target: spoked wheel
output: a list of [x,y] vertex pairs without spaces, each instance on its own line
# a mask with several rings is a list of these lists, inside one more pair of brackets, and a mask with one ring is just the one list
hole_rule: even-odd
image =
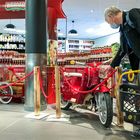
[[69,109],[72,105],[73,104],[69,101],[67,101],[63,99],[63,95],[61,95],[61,109],[65,110],[69,110]]
[[93,98],[90,99],[90,100],[86,102],[86,106],[88,110],[92,111],[94,106]]
[[98,109],[100,122],[101,122],[103,126],[108,127],[111,125],[113,117],[113,102],[112,98],[111,98],[109,93],[98,93]]
[[[13,90],[11,86],[8,86],[8,84],[9,83],[3,82],[1,84],[0,82],[0,87],[5,86],[7,86],[7,87],[0,89],[0,94],[4,95],[8,94],[9,95],[13,95]],[[0,102],[4,104],[6,104],[10,103],[10,102],[12,99],[12,97],[4,96],[0,96]]]

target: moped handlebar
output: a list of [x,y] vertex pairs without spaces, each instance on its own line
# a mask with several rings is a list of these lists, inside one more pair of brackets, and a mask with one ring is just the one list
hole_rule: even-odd
[[99,67],[97,66],[104,64],[101,62],[96,62],[90,63],[80,62],[72,60],[71,62],[70,60],[70,64],[75,65],[80,65],[94,67]]
[[75,64],[80,65],[86,65],[86,63],[84,62],[80,62],[72,60],[70,62],[71,65],[77,65]]

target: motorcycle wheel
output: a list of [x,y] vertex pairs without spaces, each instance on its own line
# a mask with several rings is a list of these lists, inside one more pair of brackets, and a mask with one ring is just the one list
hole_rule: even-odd
[[111,125],[113,117],[113,101],[111,96],[110,98],[110,94],[107,92],[105,93],[99,93],[98,96],[98,109],[100,122],[101,122],[103,126],[108,127]]
[[65,101],[63,98],[63,94],[61,97],[61,109],[65,110],[69,110],[69,109],[72,105],[73,104],[69,101]]

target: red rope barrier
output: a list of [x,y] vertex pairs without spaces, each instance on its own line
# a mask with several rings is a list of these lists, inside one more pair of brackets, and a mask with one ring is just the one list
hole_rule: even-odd
[[17,85],[15,84],[18,83],[22,81],[33,74],[33,71],[32,71],[25,76],[21,78],[15,82],[13,83],[9,83],[8,85],[4,86],[0,86],[1,89],[11,86]]
[[17,79],[20,79],[18,75],[16,73],[14,68],[12,67],[7,67],[8,69],[9,70],[13,72],[13,75],[15,75]]
[[[96,89],[102,85],[111,77],[112,77],[112,75],[117,71],[115,70],[106,77],[108,78],[106,78],[99,84],[90,90],[86,91],[81,91],[74,88],[67,79],[64,75],[64,72],[61,68],[60,71],[64,79],[70,87],[71,88],[75,91],[79,93],[81,93],[86,94],[94,91],[94,93]],[[22,81],[33,74],[33,71],[30,72],[30,73],[25,76],[21,78],[17,81],[13,83],[11,83],[5,86],[0,86],[1,89],[11,86],[17,85],[15,84],[18,83]],[[52,95],[47,96],[43,88],[43,81],[41,77],[41,73],[39,68],[39,74],[40,86],[42,93],[45,98],[48,98]],[[109,89],[115,88],[113,87],[115,86],[114,84],[112,88]],[[9,95],[4,95],[7,96],[11,96]],[[13,72],[14,74],[14,71]]]
[[115,70],[108,75],[107,78],[106,78],[99,84],[90,90],[85,91],[81,91],[74,88],[67,79],[64,75],[64,72],[61,68],[60,72],[61,72],[64,79],[70,87],[71,88],[75,91],[79,93],[81,93],[85,94],[90,93],[94,91],[95,93],[95,90],[105,83],[111,76],[112,78],[112,75],[118,70]]
[[39,76],[40,84],[40,88],[44,97],[47,99],[51,97],[52,95],[51,93],[48,97],[46,94],[43,87],[43,81],[41,77],[41,73],[39,68]]
[[[30,72],[30,73],[25,76],[21,78],[17,81],[13,83],[10,83],[4,86],[0,86],[0,90],[1,89],[7,88],[7,87],[16,85],[16,83],[18,83],[22,81],[33,74],[33,71]],[[40,86],[42,93],[43,94],[45,98],[49,98],[52,94],[48,96],[46,94],[43,88],[43,81],[41,77],[41,73],[39,68],[39,74]],[[0,95],[1,96],[15,97],[13,96],[15,95],[5,94],[7,95],[1,94]],[[12,69],[8,69],[11,70],[14,74],[15,76],[15,72],[13,68]],[[18,76],[17,75],[17,77],[18,77]]]
[[110,90],[115,88],[116,84],[114,83],[112,87],[111,86]]
[[39,68],[39,76],[40,86],[42,93],[45,98],[47,98],[47,96],[43,88],[43,82],[41,78],[41,73]]

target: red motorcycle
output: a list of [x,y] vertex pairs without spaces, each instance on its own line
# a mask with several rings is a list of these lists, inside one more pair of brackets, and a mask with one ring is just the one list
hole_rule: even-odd
[[[66,68],[61,69],[61,84],[62,108],[66,110],[67,110],[74,104],[78,104],[86,106],[87,106],[88,109],[90,106],[90,110],[93,110],[93,106],[95,111],[98,111],[100,122],[104,125],[102,126],[108,127],[111,125],[113,116],[113,101],[111,96],[110,95],[110,89],[112,89],[107,86],[107,82],[109,78],[113,76],[115,72],[115,70],[113,71],[105,77],[103,77],[101,73],[101,68],[98,66],[102,64],[100,62],[98,63],[90,63],[85,65],[87,66],[82,66],[85,68],[75,67],[74,69]],[[79,64],[79,63],[80,62],[76,63]]]

